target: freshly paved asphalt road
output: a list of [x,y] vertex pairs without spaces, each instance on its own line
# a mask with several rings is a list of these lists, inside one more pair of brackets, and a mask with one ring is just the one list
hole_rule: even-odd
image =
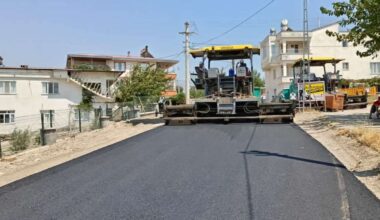
[[159,128],[95,152],[88,155],[17,182],[0,188],[0,219],[208,219],[376,219],[380,219],[380,202],[319,144],[294,125],[278,124],[256,124],[246,123],[225,125],[217,124],[200,124],[192,126],[170,126]]

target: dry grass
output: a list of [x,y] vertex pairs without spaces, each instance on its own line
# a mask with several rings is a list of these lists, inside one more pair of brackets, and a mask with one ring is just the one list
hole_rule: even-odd
[[380,152],[380,134],[378,130],[369,128],[361,127],[352,129],[343,128],[338,130],[337,133],[340,136],[344,136],[352,138],[356,140],[361,144],[374,149]]
[[368,96],[367,101],[367,102],[372,104],[372,103],[378,99],[378,95],[374,96]]

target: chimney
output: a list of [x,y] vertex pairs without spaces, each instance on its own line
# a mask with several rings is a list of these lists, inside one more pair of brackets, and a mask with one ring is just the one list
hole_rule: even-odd
[[3,66],[3,59],[0,55],[0,66]]
[[130,50],[129,52],[128,50],[127,56],[129,57],[131,54]]
[[140,56],[146,58],[153,58],[153,55],[149,53],[151,52],[148,51],[148,46],[145,46],[140,52]]

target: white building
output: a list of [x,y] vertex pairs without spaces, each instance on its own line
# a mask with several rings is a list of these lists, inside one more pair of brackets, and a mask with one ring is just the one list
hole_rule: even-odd
[[[145,47],[140,57],[127,56],[112,56],[81,54],[70,54],[67,58],[67,66],[65,69],[49,68],[29,68],[28,66],[14,67],[0,66],[0,134],[7,134],[11,132],[16,128],[23,129],[37,130],[41,128],[41,111],[43,114],[45,127],[60,128],[75,125],[79,117],[76,107],[82,100],[84,91],[90,91],[93,95],[93,107],[97,109],[101,108],[102,115],[110,115],[118,106],[111,91],[117,80],[127,75],[134,64],[141,64],[154,65],[167,71],[169,77],[172,81],[168,90],[162,95],[171,96],[176,94],[175,86],[176,74],[170,72],[167,70],[179,61],[174,60],[156,59],[151,56]],[[90,124],[90,118],[94,116],[88,112],[81,112],[82,118]]]
[[69,80],[68,73],[66,69],[40,68],[30,68],[26,67],[0,67],[0,134],[8,133],[12,132],[14,128],[37,130],[41,128],[41,110],[44,114],[45,123],[49,123],[50,119],[50,113],[64,117],[59,119],[63,124],[68,125],[68,113],[72,106],[80,103],[82,99],[82,88]]
[[[268,36],[260,43],[261,51],[261,62],[262,68],[265,74],[265,80],[267,93],[267,97],[277,96],[283,88],[288,88],[293,75],[292,65],[299,59],[303,57],[303,31],[294,31],[288,27],[288,20],[283,20],[281,24],[281,30],[278,34],[273,28]],[[362,58],[356,55],[356,51],[362,47],[354,47],[352,43],[342,42],[338,42],[335,38],[327,36],[326,30],[339,32],[340,28],[338,23],[334,23],[318,28],[314,29],[309,32],[310,48],[310,56],[325,56],[345,59],[337,65],[337,69],[344,79],[359,79],[370,78],[376,76],[380,76],[380,57],[372,59],[372,57]],[[323,68],[311,68],[311,72],[316,73],[317,76],[322,77],[323,72]],[[326,72],[333,72],[333,66],[326,66]]]

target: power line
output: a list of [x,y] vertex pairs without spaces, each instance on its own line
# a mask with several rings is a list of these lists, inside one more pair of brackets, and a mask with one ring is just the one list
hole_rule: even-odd
[[195,43],[199,45],[206,44],[219,38],[229,33],[237,28],[241,25],[243,24],[258,14],[272,4],[275,0],[272,0],[269,2],[264,6],[252,14],[242,21],[236,25],[232,27],[226,31],[208,40],[201,43]]
[[184,50],[181,51],[170,55],[159,57],[156,59],[163,59],[172,57],[177,58],[182,54],[184,53]]

